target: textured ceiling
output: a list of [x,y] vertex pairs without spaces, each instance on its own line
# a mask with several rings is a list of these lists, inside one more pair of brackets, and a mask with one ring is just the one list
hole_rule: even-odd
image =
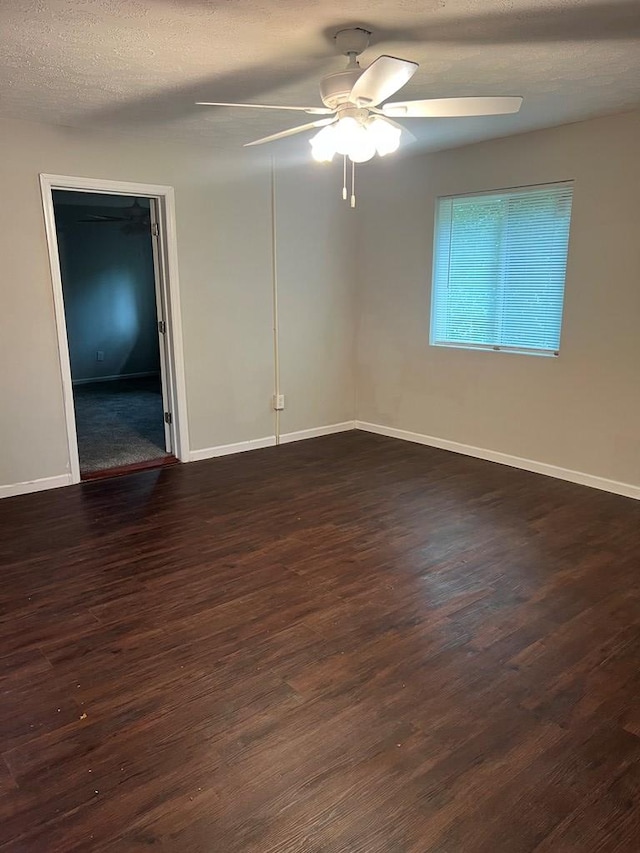
[[56,124],[98,128],[180,140],[202,140],[226,148],[303,122],[306,118],[286,113],[195,107],[197,99],[320,105],[317,83],[322,74],[341,69],[345,60],[336,55],[330,34],[342,26],[359,24],[375,31],[371,46],[361,58],[363,66],[383,52],[420,62],[419,70],[402,93],[402,98],[518,94],[526,99],[518,116],[447,120],[414,120],[407,123],[426,148],[440,148],[630,109],[640,104],[640,0],[322,0],[7,0],[0,4],[0,30],[3,34],[0,56],[1,114]]

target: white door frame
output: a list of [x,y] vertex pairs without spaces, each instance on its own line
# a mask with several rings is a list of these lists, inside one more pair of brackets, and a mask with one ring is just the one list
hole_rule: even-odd
[[[172,369],[172,364],[169,357],[166,319],[167,315],[165,294],[162,284],[166,277],[164,270],[164,260],[161,249],[160,230],[160,218],[156,199],[149,198],[149,206],[153,263],[154,288],[156,311],[156,318],[158,325],[158,337],[160,364],[162,401],[163,413],[172,412],[173,408],[170,393]],[[167,422],[165,415],[164,427],[165,449],[168,452],[174,453],[174,445],[173,426],[170,418]]]
[[188,428],[178,270],[174,189],[168,186],[46,174],[40,174],[40,180],[52,283],[67,434],[71,483],[77,483],[81,481],[77,439],[73,392],[57,234],[53,201],[53,190],[69,190],[152,198],[156,200],[159,220],[159,255],[163,262],[159,264],[160,286],[164,295],[166,332],[169,367],[166,378],[171,403],[173,450],[175,457],[184,462],[189,461]]

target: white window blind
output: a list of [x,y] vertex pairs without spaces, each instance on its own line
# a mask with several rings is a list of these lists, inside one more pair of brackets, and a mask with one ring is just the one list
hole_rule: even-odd
[[463,196],[438,198],[436,215],[430,344],[555,354],[559,351],[572,199],[572,182]]

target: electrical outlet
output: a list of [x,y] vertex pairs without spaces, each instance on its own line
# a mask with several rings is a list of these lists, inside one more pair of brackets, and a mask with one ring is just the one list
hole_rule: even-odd
[[273,406],[274,410],[279,411],[284,410],[285,406],[285,398],[284,394],[279,394],[277,395],[273,395]]
[[96,354],[96,359],[99,363],[104,361],[104,351],[102,351],[98,350]]

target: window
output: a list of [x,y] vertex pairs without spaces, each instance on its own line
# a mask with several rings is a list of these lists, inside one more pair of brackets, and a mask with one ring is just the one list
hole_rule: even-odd
[[437,202],[435,234],[430,344],[556,355],[559,349],[572,198],[572,182],[464,196],[440,197]]

